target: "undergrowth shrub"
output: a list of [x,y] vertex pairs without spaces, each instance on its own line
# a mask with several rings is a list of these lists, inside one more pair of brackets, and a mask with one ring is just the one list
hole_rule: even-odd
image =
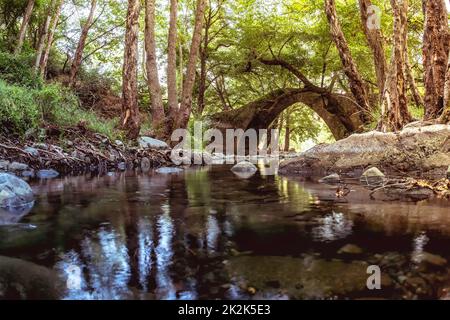
[[40,89],[31,89],[9,84],[0,79],[0,124],[2,128],[6,128],[10,131],[23,135],[28,129],[37,128],[44,123],[49,123],[61,126],[67,126],[76,125],[83,121],[89,129],[106,135],[112,138],[118,137],[114,130],[118,120],[107,120],[99,118],[94,112],[80,109],[77,97],[68,89],[58,84],[43,85]]
[[7,52],[0,52],[0,78],[10,84],[17,85],[29,88],[35,88],[37,89],[43,87],[43,82],[40,76],[34,72],[32,67],[34,60],[34,56],[31,54],[25,54],[17,55],[11,54]]

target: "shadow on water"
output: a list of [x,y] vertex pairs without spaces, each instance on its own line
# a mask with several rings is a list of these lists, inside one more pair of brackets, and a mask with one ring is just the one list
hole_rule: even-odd
[[[225,165],[207,168],[189,169],[179,174],[136,174],[131,172],[97,176],[70,177],[34,183],[33,188],[38,197],[34,209],[20,220],[21,224],[34,226],[34,228],[17,228],[13,226],[0,226],[0,274],[2,270],[2,257],[16,258],[33,266],[44,267],[60,279],[64,288],[57,296],[62,299],[239,299],[264,298],[274,299],[355,298],[373,297],[382,298],[436,298],[447,282],[450,232],[450,215],[447,202],[399,203],[371,202],[366,191],[355,185],[352,193],[345,199],[337,199],[333,187],[283,177],[255,175],[249,179],[240,179],[232,174]],[[382,268],[382,290],[369,291],[366,285],[368,265],[377,264]],[[350,244],[359,249],[354,252],[340,250]],[[0,277],[3,287],[10,279]]]

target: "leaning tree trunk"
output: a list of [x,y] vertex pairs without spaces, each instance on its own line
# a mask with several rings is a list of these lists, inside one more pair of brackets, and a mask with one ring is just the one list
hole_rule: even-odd
[[381,127],[383,131],[396,131],[402,129],[404,125],[411,121],[411,116],[408,110],[407,87],[406,71],[407,45],[407,22],[408,0],[403,0],[400,2],[396,0],[391,0],[391,4],[394,16],[394,40],[392,56],[389,74],[384,94],[382,106],[382,122]]
[[379,23],[377,15],[378,13],[374,8],[370,0],[359,0],[360,8],[360,13],[364,31],[367,41],[372,52],[376,75],[378,88],[380,93],[380,101],[381,101],[383,94],[386,81],[386,76],[388,68],[383,41],[383,37],[380,26],[376,23]]
[[[178,0],[170,0],[170,19],[169,23],[168,44],[168,54],[167,77],[168,99],[168,106],[169,112],[168,117],[170,120],[168,127],[171,128],[174,126],[178,112],[178,100],[177,77],[176,55],[177,33],[177,12]],[[181,42],[180,44],[180,65],[182,65],[181,61],[182,57]],[[182,78],[182,73],[180,75]]]
[[146,59],[147,81],[150,93],[152,124],[153,131],[156,137],[161,138],[165,138],[165,125],[164,127],[165,119],[164,108],[159,78],[156,53],[155,19],[155,0],[145,0],[146,7],[145,10],[145,41]]
[[25,12],[20,29],[18,38],[15,50],[14,51],[15,54],[20,54],[24,41],[27,29],[27,27],[31,17],[35,2],[35,0],[29,0],[26,8]]
[[140,9],[140,0],[128,0],[128,5],[126,23],[126,27],[124,53],[124,60],[122,78],[122,96],[123,100],[122,107],[122,115],[121,124],[123,129],[127,130],[127,134],[130,139],[134,139],[138,137],[140,128],[140,124],[137,91],[138,91],[137,78],[138,74],[137,70],[138,60],[137,56],[138,52],[139,15]]
[[344,35],[337,17],[335,2],[335,0],[325,0],[325,10],[329,22],[331,35],[334,41],[344,68],[344,71],[349,81],[350,89],[356,101],[360,108],[363,119],[367,121],[369,109],[370,111],[368,96],[361,76],[353,59],[347,42]]
[[54,35],[59,19],[62,7],[64,1],[60,0],[57,6],[55,14],[54,14],[49,33],[47,39],[47,43],[44,54],[41,60],[40,65],[40,73],[43,78],[45,75],[47,65],[50,52],[53,42]]
[[48,9],[48,11],[44,24],[41,35],[40,36],[37,47],[34,69],[35,72],[37,72],[39,68],[42,56],[50,24],[52,15],[52,11],[55,5],[55,0],[52,0]]
[[197,0],[197,5],[196,9],[195,22],[188,62],[186,74],[183,84],[183,88],[181,98],[181,104],[180,113],[174,129],[179,128],[186,128],[191,113],[192,105],[193,88],[194,86],[196,69],[199,52],[199,48],[202,36],[202,31],[204,19],[204,14],[206,6],[206,0]]
[[95,11],[97,3],[97,0],[92,0],[91,2],[90,11],[87,19],[85,23],[82,28],[81,34],[79,40],[70,71],[69,86],[74,86],[75,82],[78,71],[82,61],[82,57],[87,38],[90,29],[92,25]]
[[449,34],[448,27],[448,19],[446,7],[444,0],[423,0],[423,5],[425,13],[425,27],[423,39],[423,57],[424,73],[425,95],[424,99],[425,107],[425,119],[434,119],[440,116],[444,107],[444,91],[449,49],[449,45],[448,38]]

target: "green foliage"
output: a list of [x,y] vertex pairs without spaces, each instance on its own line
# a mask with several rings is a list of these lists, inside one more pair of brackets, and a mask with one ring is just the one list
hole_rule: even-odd
[[0,52],[0,79],[1,79],[11,84],[14,84],[30,88],[38,88],[42,87],[43,82],[39,75],[36,74],[31,67],[33,63],[33,55],[24,54],[15,56],[15,55],[5,52]]
[[40,89],[30,89],[14,85],[10,85],[0,79],[0,125],[20,134],[24,134],[29,129],[34,128],[38,128],[41,124],[46,122],[62,126],[67,126],[76,125],[82,121],[86,124],[89,129],[106,135],[112,138],[115,137],[114,128],[117,124],[116,120],[107,120],[101,119],[93,112],[84,110],[79,107],[78,99],[67,89],[57,84],[45,85]]

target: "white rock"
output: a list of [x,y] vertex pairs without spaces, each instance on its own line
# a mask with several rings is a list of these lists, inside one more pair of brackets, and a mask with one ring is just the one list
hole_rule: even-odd
[[166,142],[149,137],[143,136],[139,138],[138,142],[140,147],[146,149],[168,149],[169,147]]

